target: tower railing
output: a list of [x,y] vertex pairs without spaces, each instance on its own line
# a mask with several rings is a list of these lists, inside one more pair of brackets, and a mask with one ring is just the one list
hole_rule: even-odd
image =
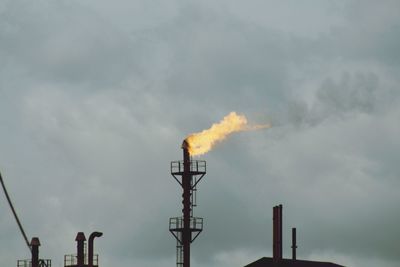
[[[197,174],[205,174],[206,172],[206,161],[202,160],[190,160],[190,171],[194,176],[197,172]],[[174,175],[182,175],[184,170],[184,161],[172,161],[171,164],[171,174]]]
[[[17,267],[32,267],[32,263],[31,259],[26,259],[24,260],[18,260],[17,263]],[[51,267],[51,259],[39,259],[39,267]]]
[[[77,266],[78,265],[77,254],[66,254],[68,255],[64,255],[64,267],[75,266]],[[98,266],[98,258],[99,258],[98,254],[94,254],[93,257],[93,267]],[[88,254],[85,254],[84,260],[84,264],[87,265],[88,263]]]
[[[183,218],[181,217],[171,217],[169,223],[169,230],[172,231],[176,232],[180,232],[182,231],[184,227],[183,222]],[[203,218],[199,217],[191,217],[190,220],[190,226],[191,232],[198,232],[203,230]]]

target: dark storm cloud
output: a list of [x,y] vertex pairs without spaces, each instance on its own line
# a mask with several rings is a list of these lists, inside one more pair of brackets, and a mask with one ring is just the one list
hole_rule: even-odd
[[[96,245],[103,265],[164,266],[175,262],[174,240],[168,231],[168,217],[180,215],[180,188],[168,173],[170,160],[181,159],[180,143],[187,134],[207,128],[232,110],[247,114],[250,120],[258,122],[272,121],[274,127],[265,131],[237,134],[204,157],[208,162],[208,174],[200,185],[196,215],[205,217],[205,230],[194,244],[193,259],[198,266],[242,266],[262,256],[269,256],[271,249],[271,207],[281,202],[285,207],[285,229],[299,226],[300,256],[335,261],[343,265],[395,267],[399,261],[395,241],[399,233],[396,227],[400,220],[397,212],[398,164],[399,106],[397,37],[399,4],[395,1],[387,1],[383,4],[361,1],[340,2],[312,1],[301,3],[290,1],[280,4],[269,1],[252,1],[246,4],[227,2],[186,2],[156,3],[87,1],[83,4],[72,1],[40,1],[33,5],[27,1],[3,1],[0,6],[0,53],[2,64],[0,69],[1,167],[28,233],[41,237],[43,255],[58,262],[64,253],[75,252],[74,238],[77,231],[102,230],[105,236]],[[10,266],[18,258],[27,257],[6,205],[2,203],[0,227],[4,242],[0,244],[2,261]],[[38,203],[38,208],[32,208],[31,203]]]

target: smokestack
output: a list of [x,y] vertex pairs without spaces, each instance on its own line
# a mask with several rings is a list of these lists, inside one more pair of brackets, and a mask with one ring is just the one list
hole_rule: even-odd
[[189,150],[189,144],[187,140],[184,140],[181,146],[181,147],[183,151],[183,166],[184,170],[183,170],[186,175],[187,179],[185,180],[189,180],[192,178],[190,174],[191,169],[190,168],[191,160]]
[[273,261],[277,261],[283,258],[282,247],[282,205],[277,206],[273,207]]
[[78,232],[76,237],[75,241],[77,241],[77,267],[84,267],[84,244],[86,240],[85,236],[83,232]]
[[88,267],[93,267],[93,246],[94,238],[96,237],[100,237],[104,234],[100,232],[94,232],[89,236],[88,247]]
[[183,161],[184,169],[182,178],[183,196],[183,229],[182,233],[183,249],[183,267],[190,267],[190,254],[191,232],[190,226],[191,208],[191,191],[192,177],[190,167],[190,162],[189,145],[185,139],[182,145],[183,153]]
[[297,247],[296,240],[296,228],[292,228],[292,259],[295,260],[296,260],[296,251]]
[[278,242],[279,250],[279,259],[282,259],[283,257],[283,246],[282,235],[283,237],[282,228],[283,223],[282,212],[282,205],[279,205],[278,209],[279,213],[279,217],[278,215],[279,221],[279,244]]
[[31,248],[32,258],[31,257],[32,267],[39,267],[39,249],[40,243],[39,238],[35,237],[33,237],[30,244]]
[[275,205],[273,208],[273,260],[276,261],[277,261],[278,257],[277,252],[277,231],[276,233],[277,227],[277,208]]

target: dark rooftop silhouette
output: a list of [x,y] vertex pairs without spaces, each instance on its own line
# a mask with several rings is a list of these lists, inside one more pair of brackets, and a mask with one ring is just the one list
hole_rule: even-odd
[[339,265],[334,263],[326,262],[308,261],[304,260],[282,259],[278,261],[280,262],[274,262],[273,258],[268,257],[264,257],[256,261],[245,266],[246,267],[344,267],[343,265]]

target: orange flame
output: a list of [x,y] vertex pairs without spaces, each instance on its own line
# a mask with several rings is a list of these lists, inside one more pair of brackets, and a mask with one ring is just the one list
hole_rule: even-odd
[[244,115],[239,115],[235,112],[231,112],[226,116],[218,123],[213,124],[210,128],[198,133],[191,134],[184,140],[187,142],[190,155],[195,156],[204,154],[211,150],[215,145],[217,143],[222,141],[229,135],[235,132],[254,130],[268,128],[270,127],[270,124],[260,125],[255,125],[249,126],[247,119]]

